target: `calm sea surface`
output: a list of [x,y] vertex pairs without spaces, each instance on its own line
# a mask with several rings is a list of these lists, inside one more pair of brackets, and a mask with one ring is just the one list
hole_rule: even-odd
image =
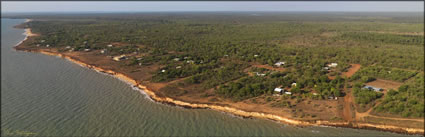
[[2,135],[17,135],[25,133],[33,133],[38,136],[201,136],[205,135],[226,136],[356,136],[407,136],[388,132],[328,127],[314,127],[300,128],[277,123],[272,121],[260,119],[244,119],[227,114],[211,110],[199,109],[187,109],[155,103],[149,99],[140,91],[132,89],[128,84],[112,77],[79,66],[61,58],[39,54],[14,51],[12,47],[24,38],[24,30],[11,28],[25,20],[9,19],[1,19],[1,125]]

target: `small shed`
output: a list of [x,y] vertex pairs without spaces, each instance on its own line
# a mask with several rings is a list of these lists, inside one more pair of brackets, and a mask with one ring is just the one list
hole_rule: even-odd
[[315,96],[320,95],[316,92],[318,91],[313,90],[313,91],[310,92]]
[[280,88],[276,88],[275,87],[274,92],[283,93],[284,89]]
[[285,64],[285,62],[281,61],[277,62],[274,64],[274,65],[279,67]]
[[124,55],[119,56],[113,57],[113,60],[118,61],[120,61],[126,59],[126,56]]
[[257,72],[255,72],[257,76],[266,76],[266,74]]
[[330,67],[328,68],[335,67],[339,64],[335,63],[331,63],[326,66]]
[[375,87],[367,85],[362,88],[366,89],[373,90],[377,92],[380,91],[384,91],[382,90],[384,89]]
[[99,52],[102,54],[105,54],[107,51],[107,49],[103,49]]

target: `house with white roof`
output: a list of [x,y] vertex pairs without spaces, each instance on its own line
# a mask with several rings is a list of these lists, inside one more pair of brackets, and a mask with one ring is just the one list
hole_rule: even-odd
[[257,72],[255,72],[257,76],[266,76],[266,74]]
[[328,68],[335,67],[339,64],[335,63],[331,63],[326,66],[330,67]]
[[102,54],[105,54],[107,51],[107,49],[103,49],[99,52]]
[[284,89],[280,88],[276,88],[275,87],[274,92],[283,93]]
[[281,61],[277,62],[274,64],[274,65],[278,67],[279,67],[285,64],[285,62]]
[[362,88],[366,89],[373,90],[377,92],[380,91],[384,91],[382,90],[384,89],[375,87],[367,85]]
[[124,55],[119,56],[113,57],[113,60],[118,61],[126,59],[126,56]]

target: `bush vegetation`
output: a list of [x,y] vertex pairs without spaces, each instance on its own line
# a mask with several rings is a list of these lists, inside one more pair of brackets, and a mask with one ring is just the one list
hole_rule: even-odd
[[[35,39],[33,45],[39,44],[46,45],[63,50],[66,46],[70,46],[79,52],[87,48],[94,50],[108,49],[106,56],[113,56],[125,54],[133,54],[142,58],[130,57],[127,65],[134,66],[140,65],[144,66],[155,65],[162,66],[153,74],[152,82],[165,82],[184,78],[183,86],[196,85],[204,89],[214,89],[215,93],[223,97],[239,101],[262,95],[273,95],[273,88],[280,87],[288,89],[294,94],[287,98],[299,98],[324,99],[344,96],[344,88],[350,81],[361,82],[369,82],[379,78],[408,83],[396,91],[390,91],[376,111],[389,112],[406,116],[414,116],[423,117],[423,106],[423,81],[423,75],[416,77],[414,81],[407,80],[424,71],[424,38],[417,33],[423,33],[423,16],[410,13],[394,15],[385,13],[368,13],[366,17],[361,13],[348,13],[343,15],[328,13],[262,13],[258,16],[243,12],[244,13],[155,13],[115,14],[88,14],[60,16],[54,15],[23,17],[36,19],[26,24],[35,33],[43,34]],[[353,85],[357,104],[369,104],[383,95],[373,91],[361,89],[361,85]],[[249,76],[244,70],[256,63],[272,67],[277,61],[285,61],[284,72],[260,68],[253,68],[249,71],[267,73],[267,76]],[[362,69],[349,79],[340,77],[341,73],[347,71],[351,64],[362,64]],[[323,68],[330,63],[339,63],[329,72]],[[190,92],[183,90],[173,94],[180,95]],[[288,101],[275,106],[290,106]],[[332,81],[327,76],[336,76]],[[311,91],[315,91],[318,95],[313,95]],[[114,47],[107,47],[111,43]],[[419,85],[422,79],[422,86]]]

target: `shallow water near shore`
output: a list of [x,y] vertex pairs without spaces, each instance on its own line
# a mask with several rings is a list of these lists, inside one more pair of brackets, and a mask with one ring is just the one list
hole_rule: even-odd
[[126,83],[117,79],[80,66],[60,58],[33,53],[15,51],[11,48],[24,38],[24,29],[16,29],[12,27],[25,21],[14,19],[2,19],[1,63],[1,109],[2,113],[1,120],[2,135],[18,135],[24,132],[39,136],[208,136],[319,136],[409,136],[395,133],[367,130],[327,127],[309,127],[301,128],[278,123],[273,121],[261,119],[245,119],[217,111],[204,109],[189,109],[161,104],[152,101],[143,94]]

